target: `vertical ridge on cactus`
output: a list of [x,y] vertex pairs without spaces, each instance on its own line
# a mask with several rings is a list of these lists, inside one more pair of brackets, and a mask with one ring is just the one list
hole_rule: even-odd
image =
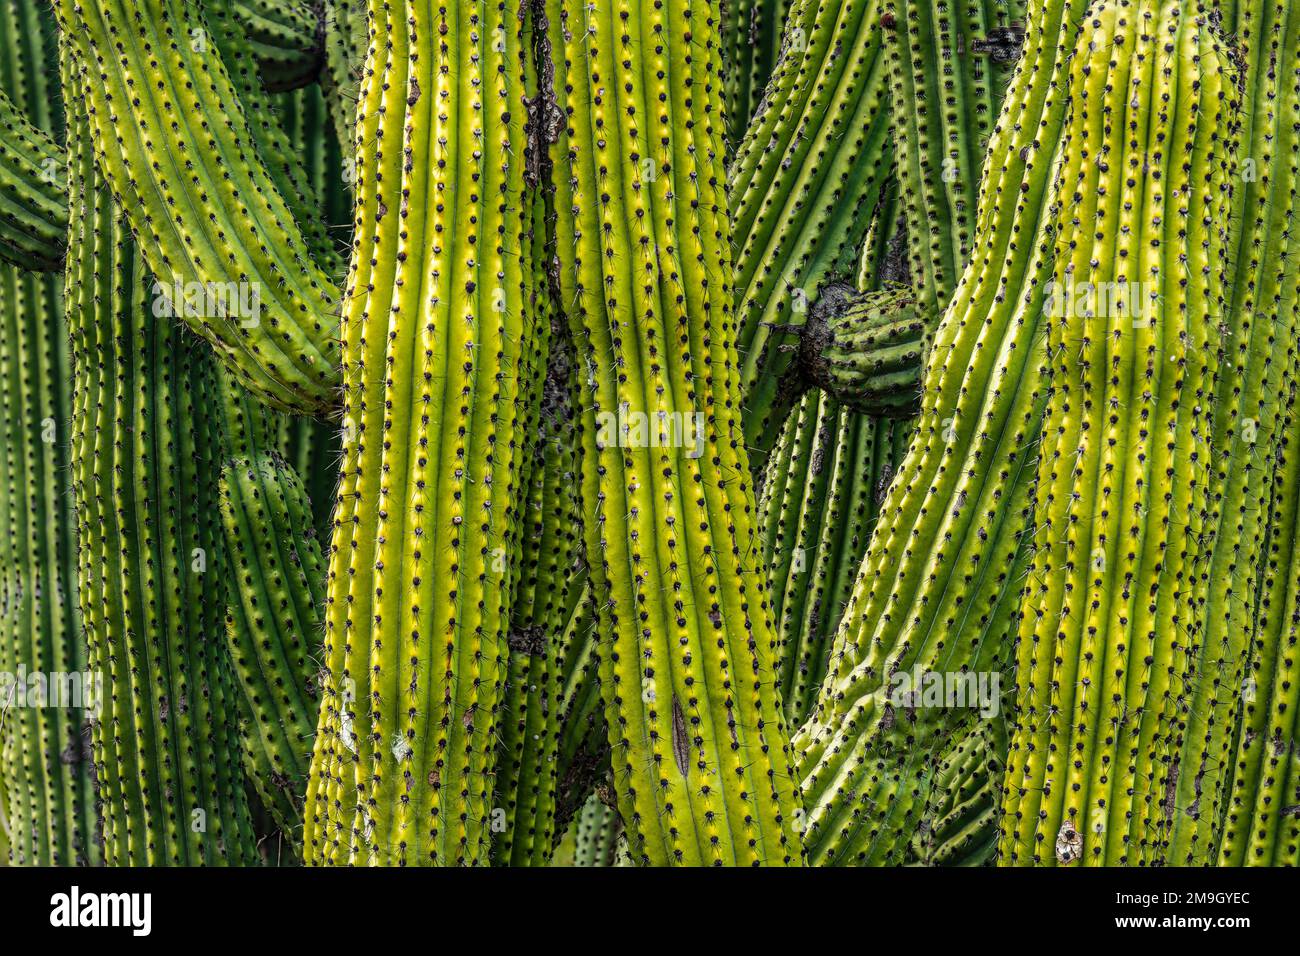
[[724,6],[724,41],[726,88],[727,142],[733,146],[740,143],[752,116],[757,112],[766,87],[785,44],[793,43],[793,38],[787,38],[783,29],[792,6],[796,5],[797,0],[735,0]]

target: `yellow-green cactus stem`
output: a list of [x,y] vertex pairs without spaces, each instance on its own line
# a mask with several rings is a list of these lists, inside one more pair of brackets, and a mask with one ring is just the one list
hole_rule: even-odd
[[922,308],[945,308],[972,250],[972,229],[988,141],[1023,40],[1024,0],[973,0],[935,4],[904,0],[884,0],[881,14],[888,57],[892,131],[907,222],[911,274]]
[[[1240,336],[1236,368],[1242,369],[1239,410],[1231,426],[1231,460],[1224,463],[1228,487],[1216,545],[1201,671],[1222,673],[1202,695],[1188,732],[1195,790],[1180,781],[1179,808],[1195,808],[1179,816],[1174,834],[1177,862],[1216,862],[1220,865],[1300,865],[1300,762],[1297,758],[1296,614],[1300,576],[1297,511],[1300,500],[1300,458],[1296,453],[1300,422],[1296,404],[1297,327],[1300,323],[1300,234],[1296,233],[1300,155],[1300,12],[1292,4],[1255,0],[1235,5],[1235,15],[1227,15],[1222,27],[1238,38],[1238,55],[1244,75],[1241,135],[1234,192],[1234,225],[1241,224],[1229,274],[1236,275],[1230,314],[1243,314],[1250,335]],[[1253,624],[1245,674],[1233,670],[1243,628]],[[1268,504],[1268,539],[1260,541],[1261,505]],[[1241,719],[1235,724],[1223,719],[1236,703]],[[1261,578],[1257,595],[1249,587],[1257,566]]]
[[28,270],[56,270],[61,268],[67,229],[66,183],[61,150],[50,135],[34,125],[0,88],[0,259]]
[[795,0],[786,21],[781,56],[758,111],[752,120],[730,168],[728,185],[734,224],[735,273],[732,288],[737,321],[736,342],[743,361],[740,376],[746,439],[756,469],[785,419],[783,408],[772,408],[797,346],[795,333],[828,280],[853,277],[860,249],[892,164],[886,96],[887,68],[879,20],[882,0],[850,0],[830,8],[818,0]]
[[250,55],[238,55],[237,31],[223,0],[202,5],[182,0],[92,3],[61,0],[56,7],[63,31],[90,69],[87,103],[95,133],[96,157],[172,310],[212,343],[221,359],[250,391],[274,405],[299,412],[313,413],[333,406],[339,381],[336,343],[339,294],[330,275],[312,260],[325,251],[305,218],[296,219],[287,140],[279,155],[271,153],[273,113],[240,101],[257,93],[256,63]]
[[307,778],[319,704],[316,680],[323,634],[324,563],[313,525],[309,501],[298,477],[278,456],[264,454],[253,458],[233,458],[223,471],[221,511],[233,585],[226,630],[231,659],[242,690],[241,735],[246,773],[281,832],[294,846],[299,843]]
[[[832,648],[829,671],[812,716],[794,737],[808,826],[804,839],[812,860],[831,862],[902,861],[924,790],[924,780],[949,722],[962,716],[928,708],[920,726],[894,720],[894,708],[886,707],[894,673],[988,672],[1006,660],[1004,645],[1019,594],[1028,536],[1028,492],[1045,403],[1039,327],[1045,288],[1051,277],[1049,177],[1065,111],[1065,66],[1083,10],[1082,0],[1042,0],[1030,15],[1025,47],[991,139],[970,262],[928,352],[920,414],[907,452],[892,483]],[[903,799],[881,801],[872,792],[901,785]]]
[[622,2],[606,7],[555,0],[546,7],[556,64],[556,95],[564,120],[555,166],[561,304],[569,316],[581,367],[581,496],[590,580],[599,617],[599,676],[606,712],[616,797],[634,860],[658,865],[800,864],[790,750],[776,683],[776,640],[765,599],[752,484],[739,421],[729,224],[725,204],[723,103],[718,6],[703,0],[673,0],[650,9]]
[[355,140],[355,124],[362,77],[366,62],[369,43],[366,0],[324,0],[325,60],[320,77],[320,84],[328,105],[330,119],[339,142],[350,144]]
[[500,685],[505,674],[510,588],[491,567],[498,553],[509,556],[519,503],[525,398],[534,392],[526,377],[533,331],[532,274],[527,253],[534,204],[525,191],[524,29],[514,7],[459,2],[442,7],[377,1],[370,6],[370,45],[357,123],[358,174],[354,250],[344,311],[343,462],[327,581],[325,683],[305,813],[304,855],[308,864],[475,865],[487,863]]
[[[220,428],[202,412],[219,399],[210,350],[183,327],[153,315],[159,299],[90,155],[90,119],[81,111],[70,122],[70,226],[66,303],[74,368],[72,469],[77,518],[79,596],[91,671],[104,675],[104,707],[94,726],[95,771],[107,863],[118,865],[252,864],[257,856],[240,759],[237,692],[221,632],[225,569],[219,521]],[[78,106],[91,75],[69,70],[65,82]]]
[[[1229,58],[1204,16],[1176,1],[1099,0],[1086,13],[1066,84],[1071,100],[1056,173],[1057,210],[1056,263],[1044,317],[1049,400],[1034,490],[1034,552],[1024,590],[1016,654],[1015,702],[997,855],[1002,865],[1150,865],[1166,862],[1175,813],[1177,758],[1186,724],[1181,705],[1197,675],[1192,653],[1204,636],[1195,612],[1200,576],[1209,557],[1206,512],[1218,491],[1209,439],[1220,342],[1235,340],[1239,316],[1223,314],[1229,131],[1235,85]],[[1116,295],[1079,300],[1080,291],[1109,289]]]

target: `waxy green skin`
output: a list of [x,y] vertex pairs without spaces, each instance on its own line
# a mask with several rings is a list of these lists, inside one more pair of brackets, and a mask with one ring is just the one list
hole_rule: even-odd
[[[0,692],[0,824],[7,832],[0,860],[19,865],[86,865],[101,861],[91,779],[86,705],[95,699],[59,700],[29,696],[33,676],[48,678],[48,695],[67,687],[58,675],[84,675],[88,665],[78,623],[73,501],[68,487],[71,403],[69,342],[63,324],[62,283],[57,275],[26,272],[0,262],[0,505],[0,672],[11,676]],[[0,2],[0,97],[5,115],[0,154],[12,145],[10,122],[24,126],[28,140],[52,150],[62,122],[56,83],[49,70],[55,47],[52,17],[31,3]],[[66,195],[45,195],[63,209],[61,232],[66,232]],[[63,189],[64,176],[60,152],[56,184]]]
[[[547,9],[563,128],[554,157],[561,298],[582,361],[581,499],[590,577],[599,619],[598,671],[608,727],[615,795],[634,861],[658,865],[795,864],[800,862],[788,741],[776,686],[776,641],[765,598],[752,485],[739,420],[728,220],[725,205],[718,7],[710,2],[675,0],[653,8],[620,2],[608,8],[554,0]],[[698,459],[683,442],[659,441],[660,412],[702,422]],[[646,414],[657,447],[627,447],[610,420],[620,411]]]
[[941,309],[947,306],[973,248],[973,223],[989,140],[1022,38],[1025,3],[1020,0],[974,0],[938,5],[908,0],[884,0],[881,13],[888,61],[892,137],[907,224],[910,271],[921,308]]
[[[1297,548],[1300,461],[1296,453],[1299,422],[1293,385],[1297,376],[1297,328],[1300,324],[1300,264],[1297,260],[1297,183],[1300,179],[1300,12],[1291,4],[1255,0],[1225,12],[1224,29],[1235,34],[1245,78],[1233,222],[1240,225],[1228,275],[1235,276],[1230,314],[1243,315],[1235,356],[1239,377],[1234,418],[1214,430],[1219,446],[1230,450],[1206,619],[1207,638],[1199,669],[1216,676],[1196,702],[1187,753],[1219,792],[1213,804],[1202,798],[1198,816],[1181,815],[1174,832],[1175,847],[1185,859],[1222,865],[1300,865],[1300,820],[1291,812],[1300,783],[1297,756],[1296,609],[1300,600],[1300,552]],[[1245,674],[1239,671],[1242,631],[1249,634]],[[1190,803],[1180,779],[1180,808]],[[1224,714],[1240,713],[1239,721],[1223,720]],[[1264,517],[1268,520],[1267,538],[1261,540]],[[1258,591],[1250,587],[1258,571]]]
[[[91,154],[89,118],[79,111],[70,122],[70,228],[66,305],[74,368],[72,470],[76,506],[79,599],[91,670],[103,675],[106,699],[93,733],[95,774],[106,860],[111,865],[251,865],[258,860],[240,760],[237,693],[222,636],[225,568],[219,523],[220,428],[201,412],[219,398],[210,350],[182,327],[153,317],[152,281],[121,222]],[[65,84],[78,104],[91,75],[69,69]]]
[[488,862],[500,684],[505,674],[512,574],[493,571],[494,552],[510,556],[518,515],[533,328],[531,273],[526,254],[534,207],[526,192],[522,26],[513,7],[456,3],[437,10],[422,4],[374,4],[370,10],[371,39],[357,121],[357,200],[353,256],[343,316],[343,459],[328,570],[324,688],[305,810],[304,854],[307,864],[478,865]]
[[1001,786],[1009,743],[1004,720],[977,720],[954,736],[948,749],[939,756],[932,786],[911,844],[914,863],[929,866],[962,867],[991,865],[996,854]]
[[1031,14],[1026,45],[991,141],[980,199],[972,259],[936,332],[923,381],[922,407],[907,455],[893,481],[832,649],[831,664],[813,715],[794,737],[808,822],[805,838],[811,860],[838,863],[902,862],[929,779],[932,750],[961,716],[930,708],[917,723],[894,721],[887,704],[888,677],[896,668],[941,671],[991,669],[1004,660],[1026,556],[1030,468],[1046,401],[1041,356],[1035,355],[1044,284],[1051,275],[1047,239],[1048,172],[1064,114],[1063,69],[1083,3],[1050,0]]
[[123,0],[91,4],[62,0],[56,7],[63,31],[92,72],[87,101],[96,140],[96,153],[149,267],[165,290],[180,285],[187,302],[211,288],[237,288],[259,296],[258,316],[194,314],[173,304],[194,330],[208,340],[245,387],[272,405],[303,414],[331,408],[339,382],[337,343],[338,291],[334,284],[324,232],[307,217],[297,185],[300,171],[259,90],[257,66],[228,10],[227,0],[214,0],[203,9],[181,0],[155,0],[129,5]]
[[998,850],[1002,865],[1150,865],[1166,862],[1174,816],[1178,752],[1186,729],[1181,710],[1196,675],[1192,655],[1203,636],[1195,612],[1200,568],[1209,560],[1208,509],[1219,483],[1208,463],[1219,353],[1214,344],[1238,319],[1221,311],[1227,216],[1227,136],[1235,86],[1227,53],[1203,18],[1175,3],[1102,0],[1085,16],[1068,82],[1071,100],[1057,172],[1056,284],[1141,282],[1140,312],[1126,302],[1093,314],[1047,304],[1045,320],[1050,396],[1034,491],[1035,549],[1024,591],[1017,642],[1015,703]]
[[325,567],[313,524],[309,501],[299,478],[278,456],[265,454],[252,458],[232,458],[224,468],[221,485],[222,526],[234,584],[226,618],[226,634],[231,660],[242,694],[240,733],[246,774],[283,835],[297,847],[319,701],[316,674],[322,641]]
[[828,280],[851,277],[892,162],[887,101],[887,65],[879,20],[882,0],[850,0],[833,8],[817,0],[795,0],[785,21],[784,54],[730,166],[727,183],[733,220],[734,280],[731,285],[737,322],[736,346],[742,356],[739,387],[743,399],[746,442],[756,471],[779,430],[785,412],[778,404],[780,388],[797,346],[795,333]]

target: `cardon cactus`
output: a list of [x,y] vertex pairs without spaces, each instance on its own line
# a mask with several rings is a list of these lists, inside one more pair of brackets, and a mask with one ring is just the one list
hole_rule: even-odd
[[[0,0],[0,788],[0,843],[10,864],[365,866],[1232,866],[1300,863],[1296,674],[1300,338],[1300,14],[1288,0],[743,0],[521,0],[95,0]],[[29,689],[76,673],[94,697],[58,708]]]

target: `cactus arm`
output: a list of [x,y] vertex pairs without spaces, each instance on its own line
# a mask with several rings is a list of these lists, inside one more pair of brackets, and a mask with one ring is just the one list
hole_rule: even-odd
[[231,658],[243,692],[244,714],[241,729],[246,772],[282,833],[296,844],[302,823],[303,803],[318,705],[314,677],[323,630],[324,564],[311,520],[310,504],[300,481],[283,461],[263,454],[254,459],[234,458],[227,463],[222,476],[222,520],[236,586],[227,615],[227,635]]
[[[518,485],[532,325],[527,247],[533,203],[524,193],[523,27],[512,11],[468,5],[374,4],[370,10],[371,44],[358,119],[357,230],[344,321],[344,465],[327,583],[326,683],[308,793],[304,847],[308,863],[486,864],[495,735],[505,656],[510,592],[489,569],[494,548],[510,549]],[[480,144],[449,151],[448,142]]]
[[[173,323],[154,321],[146,302],[146,276],[91,157],[89,117],[80,112],[71,123],[70,208],[75,213],[70,231],[66,307],[71,332],[74,376],[72,465],[78,524],[79,596],[91,667],[105,681],[104,708],[93,735],[98,796],[103,816],[106,861],[114,865],[254,863],[256,852],[239,760],[234,689],[215,611],[223,603],[222,554],[216,521],[219,435],[197,411],[213,399],[215,381],[207,350]],[[68,69],[69,103],[81,103],[88,77]]]
[[971,250],[971,224],[977,205],[981,169],[989,138],[1009,76],[1008,63],[1017,57],[1021,34],[1012,26],[1023,17],[1023,4],[1014,0],[973,0],[949,5],[907,0],[886,0],[883,9],[887,53],[890,63],[891,129],[895,137],[900,181],[904,193],[912,277],[923,305],[939,309],[947,305]]
[[1206,462],[1209,397],[1218,368],[1210,337],[1235,318],[1221,314],[1226,182],[1222,137],[1232,84],[1224,55],[1203,19],[1177,5],[1103,0],[1089,9],[1068,81],[1072,97],[1057,181],[1062,201],[1055,284],[1141,284],[1140,306],[1129,300],[1095,310],[1051,307],[1046,339],[1051,391],[1035,490],[1035,546],[1020,624],[1012,755],[1005,784],[999,860],[1006,863],[1116,865],[1160,862],[1166,854],[1173,810],[1173,753],[1182,744],[1177,698],[1191,672],[1188,650],[1201,638],[1193,614],[1197,563],[1207,558],[1202,515],[1215,488]]
[[67,209],[62,156],[58,146],[49,135],[33,126],[0,89],[0,259],[23,268],[51,271],[61,267],[67,228]]
[[[334,340],[338,294],[329,277],[313,264],[308,246],[258,149],[230,75],[216,50],[211,27],[221,31],[221,16],[205,21],[198,7],[175,0],[154,0],[129,11],[122,2],[83,5],[74,0],[61,0],[57,7],[63,30],[95,73],[87,87],[98,158],[169,305],[210,342],[247,388],[273,405],[306,413],[331,406],[337,377]],[[203,297],[214,289],[233,290],[247,301],[257,296],[257,309],[209,308]],[[175,301],[178,284],[185,304]],[[183,86],[180,77],[199,79]]]
[[[773,668],[774,637],[763,600],[754,527],[754,499],[731,390],[736,359],[730,326],[730,263],[723,186],[717,6],[676,1],[653,10],[623,3],[613,8],[555,2],[548,7],[553,50],[562,51],[566,74],[556,80],[557,99],[567,118],[558,153],[556,181],[562,297],[584,365],[581,491],[589,568],[602,631],[611,641],[599,649],[600,688],[605,702],[618,804],[635,859],[662,864],[799,863],[787,745]],[[649,430],[662,430],[664,421],[684,422],[676,440],[623,449],[609,418],[621,409],[645,415]],[[687,425],[700,444],[700,460],[682,439]]]
[[321,74],[321,86],[329,108],[329,113],[339,142],[351,144],[355,137],[355,124],[358,102],[369,42],[366,0],[325,0],[325,60]]
[[[1064,112],[1063,65],[1081,11],[1079,0],[1051,0],[1039,7],[991,142],[975,236],[976,251],[935,334],[925,372],[921,414],[911,444],[890,488],[832,648],[831,665],[812,716],[795,737],[809,825],[805,840],[813,859],[856,860],[862,842],[870,840],[886,858],[897,859],[908,833],[885,832],[864,781],[897,764],[897,752],[926,752],[926,740],[891,742],[884,699],[895,668],[945,671],[993,666],[1016,601],[1032,452],[1042,418],[1041,359],[1033,355],[1043,288],[1051,275],[1047,252],[1047,178]],[[936,714],[923,736],[938,740],[947,717]],[[891,814],[909,808],[891,804]]]

